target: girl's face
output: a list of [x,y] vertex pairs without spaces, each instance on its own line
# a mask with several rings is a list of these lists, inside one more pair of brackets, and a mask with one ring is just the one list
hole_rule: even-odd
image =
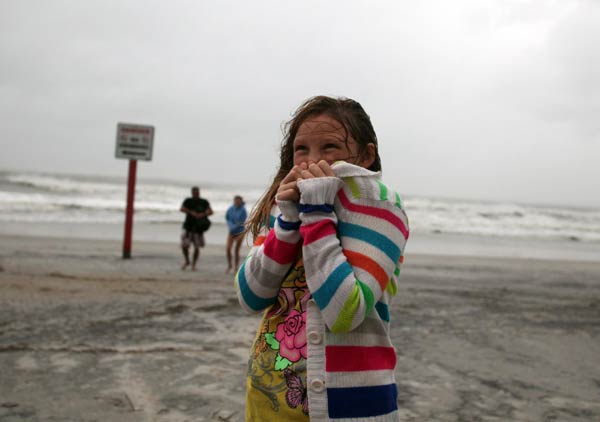
[[[360,158],[358,153],[359,147],[356,141],[349,134],[346,142],[346,131],[342,124],[326,114],[308,117],[299,127],[293,142],[293,149],[294,153],[293,160],[295,165],[312,162],[316,163],[324,159],[330,165],[337,161],[345,161],[365,167],[371,166],[372,160],[369,163],[369,158]],[[369,144],[368,150],[374,152],[374,144]]]

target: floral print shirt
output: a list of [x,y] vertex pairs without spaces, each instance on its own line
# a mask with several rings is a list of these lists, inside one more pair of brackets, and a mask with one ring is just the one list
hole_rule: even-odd
[[266,310],[260,325],[251,351],[248,368],[246,407],[246,421],[308,421],[308,402],[306,386],[306,360],[307,356],[306,321],[306,305],[311,296],[307,286],[302,258],[299,258],[281,284],[277,302]]

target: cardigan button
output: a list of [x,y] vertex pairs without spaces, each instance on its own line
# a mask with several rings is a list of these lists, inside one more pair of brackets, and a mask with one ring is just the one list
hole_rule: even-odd
[[311,390],[317,393],[320,393],[324,391],[325,389],[325,384],[323,380],[319,379],[315,379],[311,381],[310,386]]
[[308,339],[311,344],[321,344],[322,342],[322,336],[319,332],[315,331],[312,331],[308,333]]

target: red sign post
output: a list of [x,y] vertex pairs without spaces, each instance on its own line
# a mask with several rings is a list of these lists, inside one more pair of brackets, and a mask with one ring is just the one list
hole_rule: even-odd
[[129,159],[128,184],[123,247],[123,259],[131,259],[134,201],[136,180],[137,164],[137,159],[148,161],[152,160],[152,154],[154,135],[154,127],[149,126],[119,123],[117,126],[117,132],[116,157]]
[[136,178],[137,160],[129,160],[128,182],[127,197],[124,238],[123,247],[123,259],[127,259],[131,258],[131,249],[132,237],[133,221],[134,201]]

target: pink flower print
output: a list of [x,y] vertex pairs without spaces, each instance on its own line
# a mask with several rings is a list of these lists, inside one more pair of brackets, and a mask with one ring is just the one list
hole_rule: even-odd
[[301,313],[296,310],[292,310],[285,320],[277,326],[277,330],[275,336],[279,342],[280,346],[279,352],[282,357],[287,359],[291,362],[298,362],[302,356],[305,360],[307,356],[306,339],[306,312]]

